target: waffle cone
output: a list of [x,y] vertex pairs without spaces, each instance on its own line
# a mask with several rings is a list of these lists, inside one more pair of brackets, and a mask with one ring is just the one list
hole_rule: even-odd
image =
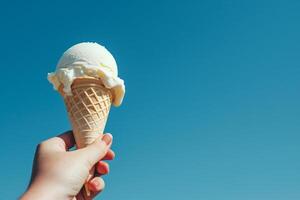
[[82,148],[94,142],[97,137],[103,133],[111,105],[112,96],[110,91],[106,88],[102,84],[101,80],[88,78],[75,79],[71,87],[72,91],[72,95],[70,96],[66,95],[60,90],[61,93],[64,98],[65,103],[70,121],[73,129],[73,134],[76,142],[77,148]]

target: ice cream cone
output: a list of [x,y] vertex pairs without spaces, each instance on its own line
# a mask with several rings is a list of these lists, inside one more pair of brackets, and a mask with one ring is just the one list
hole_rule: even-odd
[[[73,134],[75,139],[77,148],[83,148],[92,143],[103,133],[107,119],[110,109],[112,100],[112,96],[110,90],[104,87],[101,80],[93,78],[79,78],[75,79],[71,87],[72,91],[72,95],[65,95],[61,87],[59,90],[64,99],[65,103],[73,130]],[[92,169],[89,176],[87,181],[94,176],[94,169]],[[85,187],[88,196],[91,195],[86,184]]]

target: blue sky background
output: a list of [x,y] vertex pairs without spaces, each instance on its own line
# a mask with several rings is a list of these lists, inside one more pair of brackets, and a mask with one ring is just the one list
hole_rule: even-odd
[[0,10],[1,71],[0,130],[2,134],[0,176],[1,199],[15,199],[24,191],[29,180],[32,161],[36,144],[43,140],[56,135],[70,128],[62,98],[52,88],[46,78],[47,73],[53,71],[61,54],[72,45],[84,41],[94,41],[105,45],[115,57],[118,63],[120,76],[126,81],[127,93],[122,107],[112,109],[106,130],[114,134],[114,149],[117,154],[116,160],[111,163],[111,174],[105,178],[107,186],[100,199],[115,200],[123,199],[132,200],[198,199],[213,200],[300,200],[300,45],[300,1],[216,1],[170,1],[134,1],[18,1],[2,2]]

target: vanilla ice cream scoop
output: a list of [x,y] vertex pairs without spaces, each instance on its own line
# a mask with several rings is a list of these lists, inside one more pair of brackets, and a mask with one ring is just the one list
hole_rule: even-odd
[[113,100],[112,102],[114,106],[119,106],[122,102],[125,92],[125,88],[124,81],[118,77],[118,70],[116,62],[114,58],[111,54],[105,47],[96,43],[84,42],[75,45],[70,48],[64,52],[57,65],[56,71],[48,74],[48,79],[54,86],[57,91],[61,84],[63,86],[63,90],[66,95],[72,95],[71,86],[73,82],[76,78],[89,78],[89,77],[101,79],[105,87],[111,90],[113,96]]

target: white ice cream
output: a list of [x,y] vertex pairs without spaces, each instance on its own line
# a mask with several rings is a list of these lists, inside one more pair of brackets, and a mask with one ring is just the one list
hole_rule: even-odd
[[72,95],[71,86],[73,82],[76,78],[92,77],[101,79],[106,88],[111,89],[113,96],[113,102],[112,102],[114,106],[119,106],[122,102],[125,92],[125,88],[124,81],[118,77],[118,70],[116,62],[114,58],[111,54],[105,47],[100,45],[96,43],[84,42],[85,43],[80,43],[73,46],[64,52],[57,65],[56,71],[48,74],[48,80],[53,84],[56,91],[62,83],[64,87],[64,92],[68,95]]

